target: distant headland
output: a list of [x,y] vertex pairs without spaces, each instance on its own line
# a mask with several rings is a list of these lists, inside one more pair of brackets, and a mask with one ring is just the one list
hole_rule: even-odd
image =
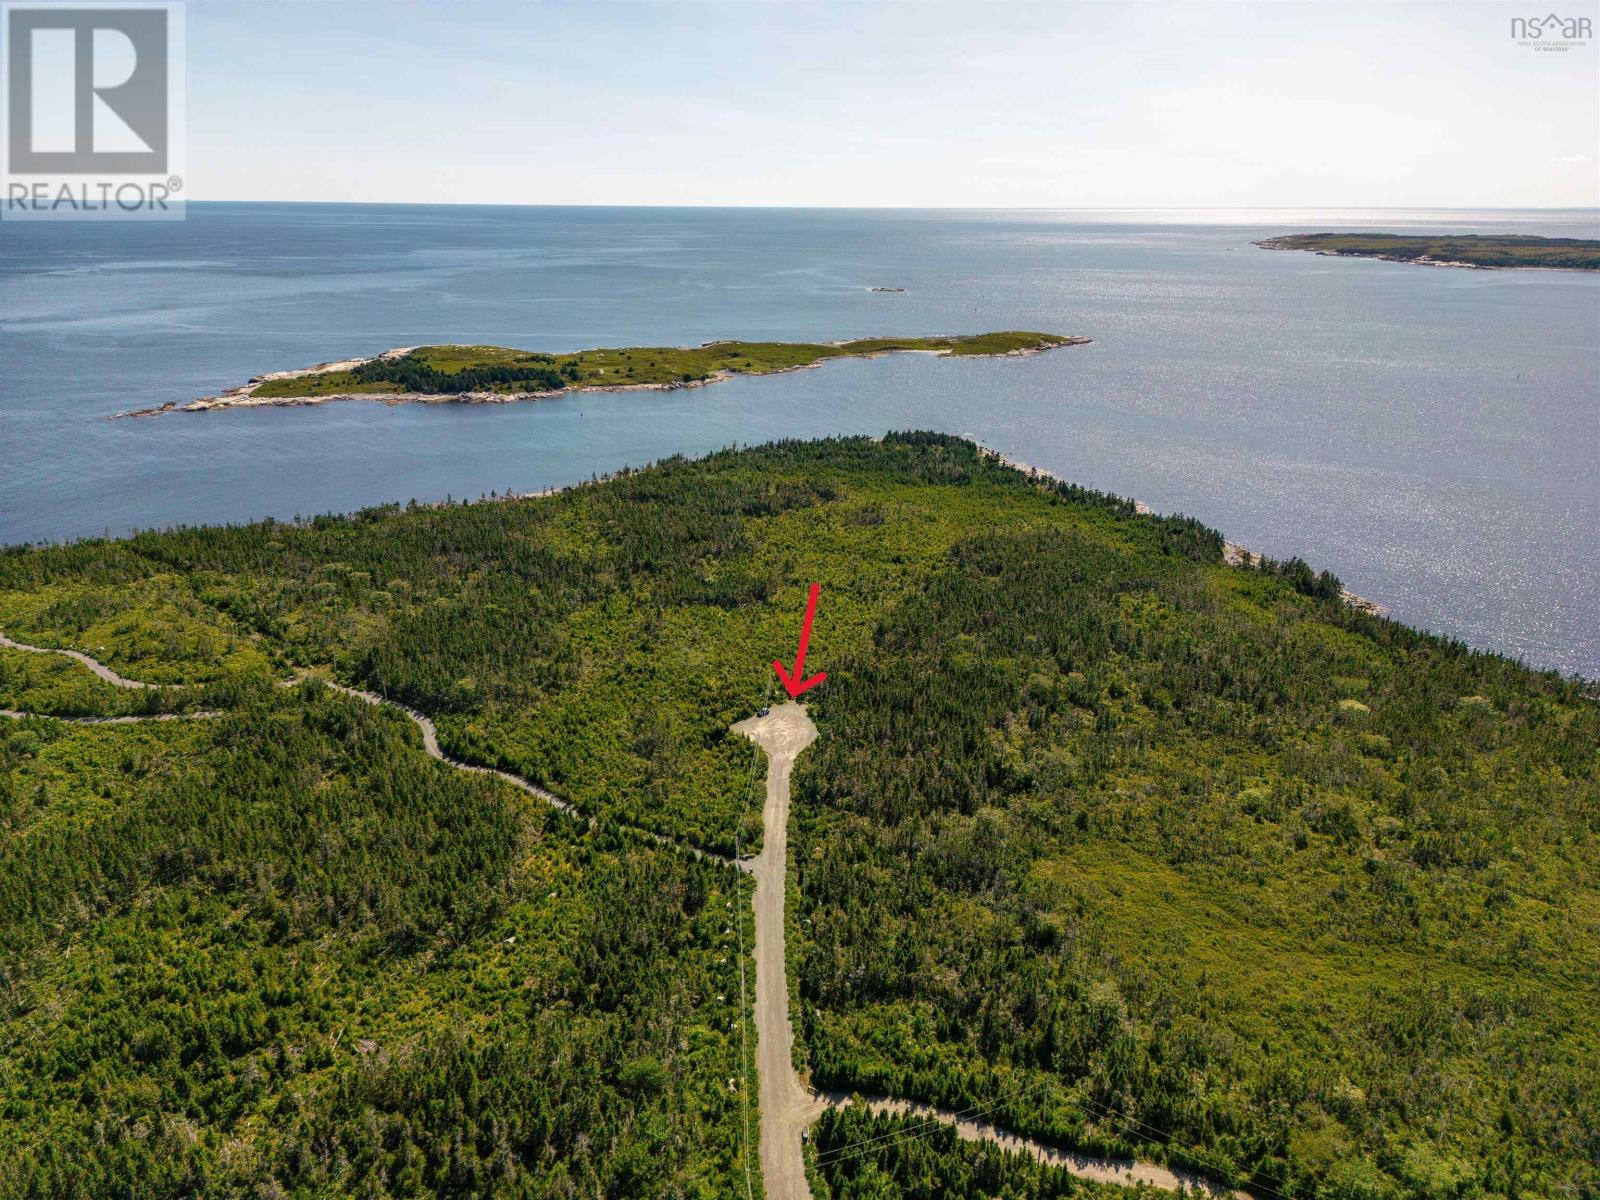
[[1487,269],[1502,268],[1532,268],[1578,270],[1600,270],[1600,240],[1527,236],[1467,235],[1409,236],[1382,234],[1351,234],[1317,233],[1278,236],[1253,243],[1261,248],[1308,251],[1331,256],[1362,257],[1435,266]]
[[579,391],[666,390],[703,385],[743,374],[758,375],[815,367],[830,359],[912,352],[968,357],[1020,356],[1087,342],[1091,339],[1038,332],[1010,331],[956,336],[870,338],[828,343],[717,341],[694,347],[600,348],[568,354],[549,354],[488,345],[433,345],[396,348],[371,357],[350,359],[257,376],[244,385],[183,404],[174,402],[115,415],[154,416],[172,412],[202,412],[241,407],[312,405],[336,400],[363,399],[394,403],[500,403],[545,398]]

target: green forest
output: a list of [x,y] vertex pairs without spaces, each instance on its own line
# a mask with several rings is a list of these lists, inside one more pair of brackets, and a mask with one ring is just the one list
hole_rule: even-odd
[[[76,648],[157,689],[115,689],[70,660],[0,650],[0,707],[75,717],[163,711],[219,715],[140,724],[80,725],[41,717],[0,722],[0,1196],[743,1196],[753,1141],[749,1030],[739,1011],[740,876],[633,834],[635,828],[724,854],[760,843],[757,752],[727,727],[778,692],[769,661],[791,654],[809,583],[822,585],[807,669],[830,677],[806,697],[822,736],[796,763],[789,951],[799,1063],[818,1087],[985,1109],[997,1123],[1055,1145],[1186,1165],[1269,1198],[1591,1197],[1600,1194],[1600,710],[1584,687],[1345,607],[1334,580],[1299,563],[1225,567],[1220,536],[1192,520],[1137,515],[1131,502],[1025,475],[955,437],[905,434],[732,449],[537,498],[422,505],[0,551],[0,632],[34,645]],[[828,1155],[894,1125],[852,1110],[826,1116],[812,1139],[819,1197],[1111,1195],[1021,1158],[938,1135],[883,1139],[881,1152]],[[577,806],[573,821],[503,783],[431,761],[409,721],[320,687],[316,675],[374,691],[432,716],[450,755],[534,779]]]
[[0,981],[0,1194],[8,1197],[377,1196],[727,1196],[741,1156],[740,1103],[725,1081],[741,1074],[733,922],[742,908],[732,872],[580,826],[503,784],[459,774],[424,757],[409,721],[309,684],[300,690],[246,689],[220,719],[113,727],[26,721],[0,733]]

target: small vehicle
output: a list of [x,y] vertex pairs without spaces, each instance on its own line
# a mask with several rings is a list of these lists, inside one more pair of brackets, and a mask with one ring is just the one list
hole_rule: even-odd
[[757,716],[762,718],[770,714],[770,707],[766,706],[763,706],[758,709]]

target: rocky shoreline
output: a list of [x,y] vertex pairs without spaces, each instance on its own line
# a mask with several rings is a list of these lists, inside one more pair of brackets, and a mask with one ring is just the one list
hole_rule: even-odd
[[1357,252],[1310,248],[1278,243],[1276,239],[1267,239],[1251,243],[1262,249],[1293,251],[1319,256],[1401,263],[1417,265],[1491,271],[1506,269],[1537,270],[1555,270],[1570,269],[1532,266],[1527,267],[1505,268],[1457,260],[1435,259],[1425,255],[1410,257],[1388,254],[1366,254]]

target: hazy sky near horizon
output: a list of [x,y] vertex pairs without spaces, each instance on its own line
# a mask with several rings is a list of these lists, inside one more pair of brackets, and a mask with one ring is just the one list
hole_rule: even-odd
[[[1511,18],[1533,14],[1527,3],[1080,3],[1064,2],[746,3],[357,0],[193,0],[187,5],[189,198],[557,204],[687,204],[1008,207],[1570,207],[1600,204],[1600,38],[1565,53],[1536,52],[1511,37]],[[1600,23],[1600,3],[1557,0],[1556,11]]]

